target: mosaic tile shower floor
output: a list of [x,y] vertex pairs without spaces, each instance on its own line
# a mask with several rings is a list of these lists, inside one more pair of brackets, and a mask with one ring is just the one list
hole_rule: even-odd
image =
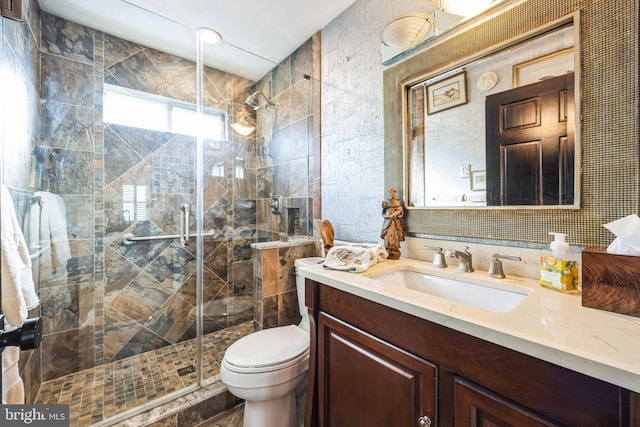
[[[132,409],[196,383],[197,375],[193,368],[196,358],[196,339],[184,342],[51,380],[42,384],[36,404],[69,404],[70,426],[89,426]],[[218,375],[220,363],[226,349],[239,338],[253,331],[253,323],[251,321],[203,336],[204,374],[205,379]]]

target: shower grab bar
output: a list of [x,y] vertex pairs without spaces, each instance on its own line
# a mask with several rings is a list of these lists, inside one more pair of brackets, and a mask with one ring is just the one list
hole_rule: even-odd
[[181,218],[180,225],[181,223],[180,237],[181,245],[186,248],[190,243],[190,236],[189,232],[190,228],[190,207],[187,203],[183,203],[181,207]]
[[[175,235],[166,235],[144,236],[136,236],[131,233],[127,233],[122,236],[121,240],[122,244],[128,246],[132,245],[136,242],[141,241],[166,240],[178,239],[183,237],[183,234]],[[217,233],[213,230],[208,231],[210,232],[203,233],[203,237],[212,236],[216,236]],[[190,234],[189,236],[190,238],[197,237],[197,234]]]

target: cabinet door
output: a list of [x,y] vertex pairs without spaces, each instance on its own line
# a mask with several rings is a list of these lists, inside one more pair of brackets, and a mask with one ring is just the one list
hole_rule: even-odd
[[560,426],[544,420],[538,416],[471,383],[456,377],[454,386],[455,414],[455,427],[527,427]]
[[383,426],[387,427],[400,426],[419,426],[418,417],[428,417],[430,421],[435,419],[435,392],[436,367],[432,364],[368,334],[324,313],[320,313],[318,325],[318,367],[319,425],[335,427],[342,426]]

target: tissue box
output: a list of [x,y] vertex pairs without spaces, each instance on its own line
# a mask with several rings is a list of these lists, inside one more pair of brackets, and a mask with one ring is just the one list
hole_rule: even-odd
[[633,316],[640,317],[640,257],[614,254],[607,253],[605,247],[586,247],[582,254],[582,306]]

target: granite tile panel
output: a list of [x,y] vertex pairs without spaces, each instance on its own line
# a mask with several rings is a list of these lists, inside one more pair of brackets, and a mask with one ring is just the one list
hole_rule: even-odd
[[273,174],[273,195],[280,195],[284,197],[290,197],[290,179],[291,167],[290,163],[282,163],[273,166],[272,170]]
[[94,171],[93,156],[92,152],[69,150],[56,148],[51,149],[45,163],[47,183],[50,191],[59,194],[93,194]]
[[252,296],[254,291],[255,283],[255,279],[253,273],[253,260],[248,258],[247,260],[232,263],[234,272],[232,284],[233,286],[233,295],[236,296],[241,295],[245,296],[248,295]]
[[104,136],[104,145],[105,155],[104,159],[105,175],[105,183],[110,184],[138,164],[143,160],[142,156],[138,155],[133,148],[128,145],[115,131],[113,127],[110,126],[105,129]]
[[[153,193],[151,196],[150,205],[147,214],[149,219],[166,233],[174,235],[179,234],[180,230],[181,206],[186,203],[193,209],[195,205],[195,195],[172,194],[166,195]],[[195,228],[195,213],[190,211],[191,223]]]
[[69,239],[90,239],[94,238],[93,219],[94,212],[92,208],[93,197],[89,195],[62,195],[66,208],[67,227]]
[[128,261],[120,254],[115,251],[111,248],[107,247],[104,251],[105,276],[104,291],[105,302],[109,302],[116,296],[118,292],[124,289],[141,271],[136,265]]
[[233,231],[236,238],[232,241],[233,247],[233,252],[232,259],[234,263],[241,261],[252,260],[253,252],[250,245],[255,242],[255,232],[252,228],[246,227],[241,227]]
[[299,159],[290,162],[290,197],[307,197],[309,194],[309,161],[307,157]]
[[45,102],[41,107],[41,140],[47,146],[54,148],[65,148],[78,151],[93,151],[94,147],[88,132],[88,128],[92,125],[94,112],[92,108],[82,107],[54,101]]
[[290,90],[291,104],[289,118],[292,123],[299,121],[307,117],[312,113],[311,108],[311,103],[310,101],[313,95],[312,89],[313,90],[312,84],[309,80],[303,79],[295,83]]
[[262,199],[271,198],[274,193],[273,174],[273,167],[266,167],[264,168],[259,168],[256,173],[256,180],[257,184],[256,193],[258,199]]
[[144,268],[144,272],[153,277],[160,285],[163,288],[170,292],[174,292],[180,289],[185,281],[196,272],[196,265],[194,256],[175,241],[169,241],[172,243]]
[[52,15],[48,13],[43,13],[41,21],[42,27],[42,51],[91,65],[94,61],[94,30]]
[[154,315],[143,325],[150,331],[159,336],[169,343],[176,343],[189,328],[196,318],[196,313],[195,306],[188,303],[177,294],[173,294]]
[[94,98],[93,87],[93,67],[89,65],[48,54],[41,54],[41,61],[42,76],[41,89],[41,97],[45,100],[49,100],[91,108],[93,107]]
[[291,141],[291,131],[290,126],[284,126],[275,130],[274,130],[269,151],[271,155],[274,164],[277,164],[290,161],[292,156]]
[[[163,240],[138,241],[133,245],[127,246],[122,244],[119,239],[114,241],[109,245],[131,262],[142,268],[143,268],[152,260],[165,250],[171,243],[171,241]],[[149,221],[140,221],[132,224],[126,231],[138,236],[152,236],[165,234],[157,226]]]
[[278,326],[284,326],[298,324],[301,319],[297,298],[297,292],[294,288],[294,290],[282,293],[278,295]]
[[222,280],[226,282],[228,279],[228,268],[227,253],[230,243],[226,241],[220,241],[214,242],[204,241],[204,257],[203,262],[205,267],[209,269]]
[[136,153],[137,157],[141,158],[145,158],[156,151],[170,140],[176,136],[172,133],[139,128],[114,124],[110,124],[109,128],[113,133],[120,137],[121,140]]
[[169,291],[149,274],[142,272],[124,289],[118,293],[118,294],[108,306],[124,314],[139,323],[143,323],[153,316],[171,295]]
[[273,328],[279,326],[278,319],[278,295],[266,297],[262,300],[262,314],[263,312],[262,325],[263,329]]
[[[117,360],[121,360],[150,351],[167,347],[170,343],[145,328],[141,328],[127,343],[118,353],[115,358]],[[181,384],[180,386],[172,386],[169,391],[174,391],[181,388]]]
[[255,199],[257,194],[256,177],[257,174],[255,169],[251,169],[244,166],[245,161],[236,161],[237,164],[234,169],[236,171],[236,175],[234,179],[234,191],[236,197],[246,199]]
[[134,89],[144,92],[163,96],[168,95],[171,89],[170,83],[163,79],[162,75],[160,74],[147,54],[146,50],[142,50],[126,58],[107,67],[109,71],[123,87]]
[[301,80],[305,79],[305,75],[312,77],[313,75],[314,60],[313,55],[313,38],[310,38],[290,54],[291,76],[291,84],[295,84]]
[[78,330],[71,330],[52,334],[47,334],[43,336],[41,344],[42,352],[42,377],[43,381],[47,381],[78,371],[80,368],[79,346],[80,346]]
[[134,321],[118,311],[111,308],[108,303],[105,309],[104,344],[104,358],[106,362],[113,361],[122,348],[137,334],[142,327],[139,323]]
[[281,93],[291,86],[291,57],[287,57],[277,66],[272,69],[272,95],[277,95]]
[[109,34],[105,34],[104,39],[104,62],[105,68],[108,68],[119,62],[124,60],[138,53],[144,49],[144,47],[136,43],[122,39],[118,37]]
[[278,291],[279,269],[280,264],[279,255],[279,251],[276,249],[267,250],[259,251],[262,255],[262,269],[263,273],[262,282],[263,297],[276,295]]
[[43,335],[79,328],[79,288],[76,284],[72,286],[62,286],[50,287],[41,289],[40,296],[42,307],[42,316],[47,320],[43,325]]

